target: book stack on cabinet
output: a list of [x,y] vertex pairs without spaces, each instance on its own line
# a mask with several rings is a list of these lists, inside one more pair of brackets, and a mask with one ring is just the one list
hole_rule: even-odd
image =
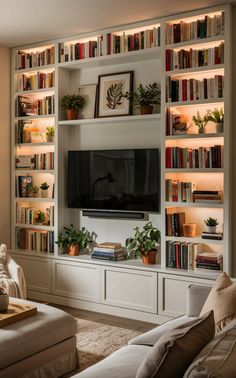
[[124,249],[120,243],[105,242],[103,243],[97,244],[93,249],[91,256],[92,259],[98,259],[112,261],[117,261],[124,260],[125,258],[125,254]]

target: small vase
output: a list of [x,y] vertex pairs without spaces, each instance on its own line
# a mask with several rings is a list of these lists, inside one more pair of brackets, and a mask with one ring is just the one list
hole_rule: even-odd
[[78,118],[78,111],[75,109],[66,109],[66,113],[68,121],[69,120],[74,120]]
[[9,303],[9,297],[7,293],[3,294],[1,294],[0,297],[0,312],[2,312],[7,311]]
[[46,140],[48,143],[53,142],[54,142],[54,136],[46,136]]
[[199,134],[205,134],[205,128],[199,128],[198,131]]
[[147,252],[148,253],[142,252],[142,257],[143,263],[148,264],[155,264],[156,262],[156,260],[157,250],[155,249],[152,250]]
[[216,231],[216,226],[206,226],[206,229],[208,233],[215,233]]
[[221,123],[216,123],[216,133],[223,133],[224,129],[224,125],[222,121]]
[[68,255],[73,256],[79,255],[80,251],[79,246],[75,244],[76,245],[70,245],[67,247],[67,251]]
[[48,198],[48,190],[45,190],[41,189],[41,198]]
[[153,106],[149,105],[144,105],[146,106],[140,106],[140,111],[141,115],[152,114],[153,110]]

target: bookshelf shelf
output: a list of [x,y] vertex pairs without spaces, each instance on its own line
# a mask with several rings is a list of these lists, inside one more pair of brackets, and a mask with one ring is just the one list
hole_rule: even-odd
[[32,148],[36,147],[51,146],[55,146],[55,143],[53,142],[40,142],[38,143],[19,143],[15,146],[20,147],[32,147]]
[[28,120],[33,120],[51,118],[55,118],[55,114],[49,114],[47,115],[31,115],[19,117],[14,117],[14,118],[16,121],[21,120],[25,121]]
[[175,107],[192,106],[197,106],[207,104],[212,105],[216,104],[219,105],[219,103],[223,103],[224,102],[224,98],[215,98],[213,99],[207,99],[191,101],[187,101],[171,102],[166,102],[165,105],[167,107]]
[[168,135],[166,136],[166,140],[174,140],[195,139],[207,139],[224,138],[224,133],[206,133],[204,134],[187,134],[177,135],[179,134],[173,135]]
[[16,74],[24,74],[29,72],[31,73],[39,71],[50,70],[54,69],[55,67],[55,65],[53,64],[49,64],[51,65],[46,65],[29,68],[21,69],[17,69],[13,72]]
[[224,65],[223,64],[220,64],[216,65],[212,65],[201,67],[196,67],[192,68],[182,69],[171,71],[166,71],[166,76],[171,76],[175,77],[182,76],[187,76],[185,75],[191,76],[194,74],[200,74],[198,73],[205,74],[210,74],[208,73],[214,74],[223,73],[224,67]]
[[167,44],[166,47],[168,49],[178,50],[184,48],[191,48],[193,45],[194,47],[195,48],[199,48],[203,46],[205,47],[216,43],[219,42],[219,43],[224,41],[224,35],[220,35],[220,36],[211,37],[202,39],[191,40],[173,44]]
[[167,241],[175,241],[184,242],[195,243],[210,244],[223,245],[224,240],[205,239],[203,239],[199,236],[193,237],[184,237],[166,236],[165,239]]
[[56,201],[54,199],[38,197],[34,198],[35,197],[16,197],[15,200],[15,202],[20,202],[24,203],[27,202],[32,203],[30,202],[35,203],[45,203],[52,204]]
[[165,207],[182,207],[199,208],[219,208],[223,209],[224,207],[225,206],[221,203],[206,203],[184,202],[171,202],[167,201],[169,202],[165,202]]
[[41,169],[43,170],[29,169],[17,169],[15,170],[16,174],[22,175],[21,174],[49,174],[53,175],[55,174],[55,170],[48,170],[44,169],[46,170]]
[[21,91],[17,91],[15,92],[15,96],[22,95],[35,95],[43,93],[43,94],[54,93],[55,91],[55,87],[51,87],[47,88],[42,88],[33,90]]
[[165,168],[165,172],[168,173],[168,172],[171,173],[224,173],[224,169],[222,168],[204,168],[206,169],[200,168]]
[[18,228],[31,229],[41,230],[54,231],[54,226],[39,225],[35,224],[28,224],[16,223],[15,226],[16,227]]

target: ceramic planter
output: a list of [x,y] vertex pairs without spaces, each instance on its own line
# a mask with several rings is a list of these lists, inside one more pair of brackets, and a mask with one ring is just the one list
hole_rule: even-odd
[[79,255],[80,251],[79,246],[75,244],[76,245],[71,245],[67,246],[67,251],[68,255],[73,256]]
[[68,121],[69,120],[74,120],[78,118],[78,111],[75,109],[66,109],[66,113]]
[[146,106],[140,106],[140,111],[141,115],[152,114],[153,110],[153,106],[149,105],[144,105]]
[[48,191],[46,188],[45,190],[41,189],[41,198],[48,198]]
[[48,143],[53,142],[54,142],[54,136],[46,136],[46,139]]
[[157,250],[155,249],[152,250],[147,252],[148,253],[142,252],[142,257],[143,263],[148,264],[155,264],[156,262],[156,260]]
[[9,297],[7,293],[3,294],[1,294],[0,297],[0,312],[2,312],[7,311],[9,303]]
[[216,133],[223,133],[224,129],[224,125],[223,122],[221,123],[216,123]]
[[206,226],[206,228],[207,232],[211,233],[215,233],[216,231],[216,226]]

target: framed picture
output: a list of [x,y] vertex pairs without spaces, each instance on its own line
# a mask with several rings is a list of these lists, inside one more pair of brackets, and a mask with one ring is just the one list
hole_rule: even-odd
[[123,97],[122,95],[133,90],[133,71],[124,72],[102,75],[99,76],[98,91],[98,117],[103,117],[122,116],[131,114],[131,110],[130,101]]
[[85,98],[85,106],[81,109],[80,113],[80,117],[86,119],[90,119],[95,117],[96,115],[96,106],[97,84],[90,84],[88,85],[82,85],[78,87],[78,94]]

